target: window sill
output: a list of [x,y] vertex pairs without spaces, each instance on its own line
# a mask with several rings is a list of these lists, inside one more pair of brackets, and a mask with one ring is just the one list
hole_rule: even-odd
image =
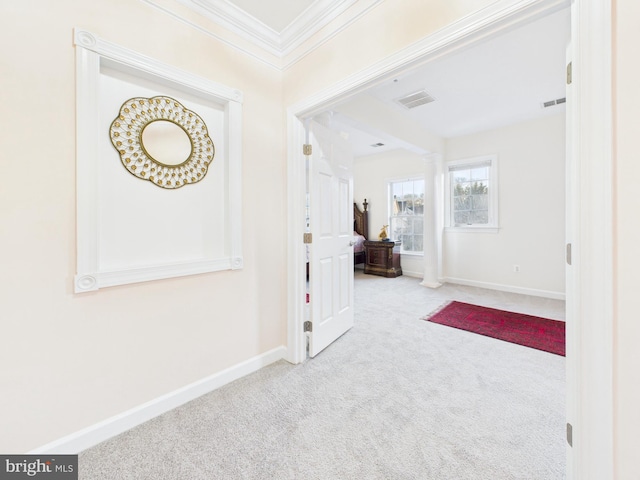
[[406,256],[423,257],[425,253],[421,252],[401,252],[400,251],[401,255]]
[[492,226],[488,227],[480,226],[455,227],[450,227],[445,227],[445,233],[488,233],[495,234],[499,233],[499,227]]

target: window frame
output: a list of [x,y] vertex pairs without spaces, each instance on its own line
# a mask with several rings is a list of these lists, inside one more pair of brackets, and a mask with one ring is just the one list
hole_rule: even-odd
[[[499,231],[499,191],[498,158],[496,154],[464,158],[446,162],[444,171],[445,209],[445,230],[450,231],[463,232],[496,233]],[[453,216],[452,179],[451,174],[454,168],[458,170],[462,167],[466,166],[473,168],[485,165],[489,163],[488,214],[488,224],[455,225],[453,221]]]
[[[389,227],[389,237],[394,241],[399,241],[400,239],[393,238],[391,224],[392,226],[392,218],[395,217],[392,213],[393,210],[392,203],[393,196],[392,189],[393,184],[411,181],[413,182],[418,181],[423,183],[423,201],[427,193],[426,190],[426,183],[424,175],[415,175],[413,176],[406,176],[387,179],[387,203],[388,215],[387,215]],[[400,253],[403,255],[424,256],[424,244],[425,240],[424,233],[424,207],[423,212],[418,215],[414,215],[414,217],[422,217],[423,225],[423,230],[421,234],[423,241],[423,247],[421,251],[410,250],[408,251],[404,249],[404,242],[401,243],[400,248]]]

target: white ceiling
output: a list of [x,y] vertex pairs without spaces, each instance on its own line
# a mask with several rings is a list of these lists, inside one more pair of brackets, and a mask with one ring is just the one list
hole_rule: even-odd
[[280,34],[285,28],[291,24],[306,10],[313,4],[319,2],[316,0],[264,0],[260,1],[252,0],[227,0]]
[[[334,127],[350,137],[356,157],[398,148],[422,151],[415,143],[388,133],[399,128],[382,128],[383,119],[398,118],[399,113],[429,134],[445,138],[469,134],[558,113],[564,110],[564,104],[544,109],[541,103],[565,97],[565,77],[566,51],[570,38],[570,10],[567,8],[458,52],[430,62],[425,66],[387,81],[358,96],[357,101],[375,103],[376,121],[351,118],[341,112],[340,104],[333,108]],[[216,21],[245,35],[256,35],[253,39],[268,50],[283,56],[307,36],[312,29],[321,28],[342,12],[357,4],[357,0],[179,0]],[[397,98],[423,89],[435,98],[434,102],[409,110],[397,104]],[[384,147],[370,147],[377,143],[384,143]]]
[[[565,98],[566,64],[566,51],[570,38],[570,10],[565,9],[455,54],[445,56],[407,74],[389,80],[369,90],[360,97],[382,101],[390,111],[401,113],[421,126],[425,131],[447,138],[470,134],[558,113],[565,110],[564,104],[542,109],[542,102]],[[398,98],[422,89],[427,91],[436,101],[409,110],[395,102]],[[378,153],[382,149],[369,147],[377,137],[367,137],[368,144],[353,142],[355,156]],[[358,126],[337,115],[341,131],[352,134]],[[401,143],[388,138],[379,139],[386,147],[404,148]],[[339,114],[342,108],[339,104],[333,110]],[[371,131],[360,121],[360,129]]]

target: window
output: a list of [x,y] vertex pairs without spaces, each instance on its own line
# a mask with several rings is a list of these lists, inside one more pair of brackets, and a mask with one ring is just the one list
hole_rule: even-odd
[[412,253],[419,254],[423,252],[423,224],[424,202],[424,178],[418,178],[399,181],[389,182],[389,196],[390,202],[389,219],[390,236],[392,240],[401,243],[401,253]]
[[497,228],[497,158],[493,156],[484,157],[454,161],[447,164],[448,186],[447,202],[448,208],[448,226],[456,228]]

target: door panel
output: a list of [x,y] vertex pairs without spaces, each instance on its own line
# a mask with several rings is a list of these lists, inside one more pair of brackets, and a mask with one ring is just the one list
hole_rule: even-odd
[[351,303],[350,292],[352,291],[351,284],[353,281],[353,261],[352,254],[344,254],[339,256],[339,266],[340,270],[339,275],[339,286],[338,290],[339,294],[339,313],[343,312],[347,309],[351,307]]
[[324,323],[331,320],[333,312],[333,300],[332,296],[333,292],[332,284],[333,280],[333,259],[329,257],[320,259],[319,283],[321,290],[321,296],[320,313],[317,319],[319,320],[317,328],[321,328]]
[[310,249],[310,295],[312,330],[309,334],[309,354],[312,358],[353,326],[353,191],[352,168],[353,157],[348,142],[322,125],[312,121],[309,127],[313,152],[310,159],[309,178],[310,204],[310,227],[313,239]]

